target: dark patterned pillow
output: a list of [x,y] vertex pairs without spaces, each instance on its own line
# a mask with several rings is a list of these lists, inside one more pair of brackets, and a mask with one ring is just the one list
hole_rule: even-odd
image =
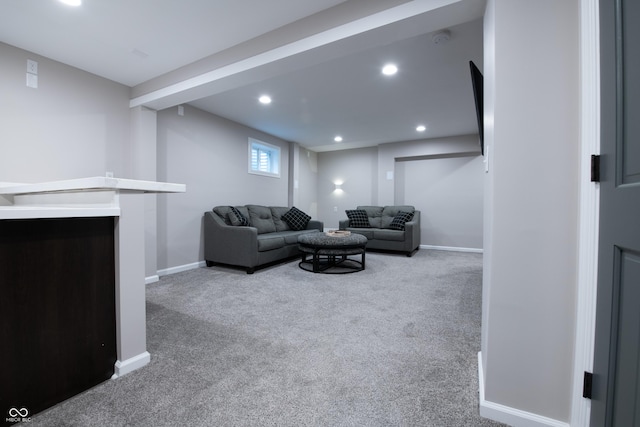
[[232,206],[230,206],[230,210],[228,214],[229,221],[230,221],[233,226],[247,226],[250,224],[249,223],[248,219],[244,217],[238,209]]
[[355,228],[371,228],[367,214],[366,210],[345,210],[346,213],[349,219],[349,226]]
[[389,227],[390,229],[399,230],[405,230],[405,223],[411,221],[413,218],[414,214],[410,212],[399,211],[395,216],[391,223]]
[[292,230],[302,230],[306,229],[308,224],[312,217],[308,215],[295,207],[292,207],[289,211],[282,215],[281,219],[282,218]]

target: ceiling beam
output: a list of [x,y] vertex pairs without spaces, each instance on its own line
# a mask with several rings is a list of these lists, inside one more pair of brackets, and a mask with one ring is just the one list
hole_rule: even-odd
[[[130,99],[130,107],[143,106],[157,110],[163,109],[192,101],[283,73],[293,69],[297,69],[357,50],[369,47],[364,45],[398,40],[438,29],[439,24],[443,27],[472,20],[482,16],[484,9],[484,1],[472,0],[415,0],[368,16],[266,51],[172,84]],[[359,37],[365,34],[375,37]],[[338,50],[331,48],[338,46]]]

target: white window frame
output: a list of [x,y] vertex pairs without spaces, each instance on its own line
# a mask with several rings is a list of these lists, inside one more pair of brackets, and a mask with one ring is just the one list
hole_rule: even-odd
[[[280,178],[280,169],[281,151],[280,147],[252,138],[248,138],[248,172],[251,174]],[[268,156],[263,160],[267,163],[261,167],[253,161],[253,156],[254,150],[255,150]]]

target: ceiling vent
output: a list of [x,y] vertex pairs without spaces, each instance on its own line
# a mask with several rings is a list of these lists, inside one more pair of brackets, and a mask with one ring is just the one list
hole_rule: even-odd
[[432,37],[434,44],[439,45],[443,45],[447,43],[450,39],[450,31],[448,30],[443,30],[434,34]]

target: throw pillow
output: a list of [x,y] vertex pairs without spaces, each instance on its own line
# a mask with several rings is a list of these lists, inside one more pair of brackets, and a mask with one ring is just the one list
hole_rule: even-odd
[[250,224],[249,223],[248,219],[244,217],[238,209],[232,206],[230,206],[230,210],[228,214],[229,221],[230,221],[233,226],[247,226]]
[[366,210],[355,209],[357,210],[347,210],[345,211],[349,219],[349,226],[355,228],[371,228]]
[[405,230],[405,223],[411,221],[413,218],[414,213],[401,211],[396,214],[389,227],[390,229],[399,230]]
[[306,229],[308,224],[312,217],[308,215],[295,207],[293,207],[281,217],[289,226],[293,230],[302,230]]

